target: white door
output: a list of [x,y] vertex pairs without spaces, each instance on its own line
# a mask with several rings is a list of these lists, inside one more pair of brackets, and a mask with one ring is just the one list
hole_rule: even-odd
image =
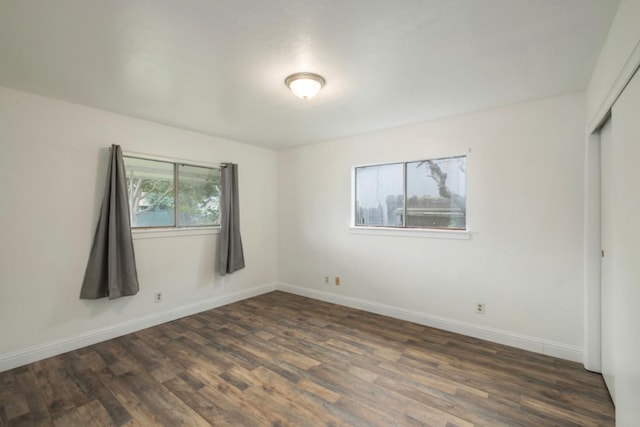
[[636,73],[612,108],[609,130],[605,127],[601,146],[602,178],[602,240],[605,257],[602,262],[602,350],[603,374],[616,404],[616,424],[620,426],[638,426],[640,422],[640,73]]

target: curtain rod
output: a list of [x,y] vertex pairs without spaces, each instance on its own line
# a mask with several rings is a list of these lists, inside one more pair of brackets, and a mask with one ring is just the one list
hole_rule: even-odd
[[[163,161],[171,163],[182,163],[195,166],[218,167],[223,167],[229,162],[208,162],[198,161],[176,157],[164,156],[148,153],[131,151],[123,149],[123,156],[134,157],[151,160]],[[111,150],[111,147],[108,149]]]

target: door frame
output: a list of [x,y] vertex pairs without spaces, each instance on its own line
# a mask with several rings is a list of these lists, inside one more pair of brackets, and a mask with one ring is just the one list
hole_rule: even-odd
[[584,217],[584,251],[583,255],[584,267],[584,333],[583,364],[588,371],[601,372],[602,364],[601,351],[602,347],[601,314],[601,181],[601,157],[600,153],[601,145],[599,128],[597,132],[587,135],[585,155],[585,184]]

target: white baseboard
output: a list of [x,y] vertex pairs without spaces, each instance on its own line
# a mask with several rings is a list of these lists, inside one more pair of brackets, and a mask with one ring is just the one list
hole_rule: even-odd
[[144,329],[153,326],[171,321],[190,315],[232,303],[273,291],[277,289],[277,283],[271,283],[235,293],[220,296],[196,303],[183,306],[161,313],[147,316],[87,332],[80,335],[51,342],[10,353],[0,355],[0,372],[80,348]]
[[276,288],[286,292],[362,310],[448,331],[534,352],[581,363],[583,359],[583,348],[514,333],[467,322],[453,320],[379,303],[330,293],[280,282]]
[[320,291],[284,283],[271,283],[242,291],[179,307],[166,312],[143,317],[81,334],[77,336],[54,341],[14,352],[0,355],[0,372],[80,348],[204,311],[239,301],[273,291],[278,290],[379,314],[465,335],[577,362],[582,362],[583,348],[540,339],[474,324],[439,317],[388,305]]

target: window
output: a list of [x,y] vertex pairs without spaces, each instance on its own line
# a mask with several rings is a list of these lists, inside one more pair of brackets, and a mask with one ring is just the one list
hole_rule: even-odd
[[355,226],[446,229],[459,230],[466,230],[466,156],[369,166],[355,167]]
[[219,192],[220,170],[216,168],[174,163],[128,156],[124,156],[132,228],[181,227],[219,226]]

